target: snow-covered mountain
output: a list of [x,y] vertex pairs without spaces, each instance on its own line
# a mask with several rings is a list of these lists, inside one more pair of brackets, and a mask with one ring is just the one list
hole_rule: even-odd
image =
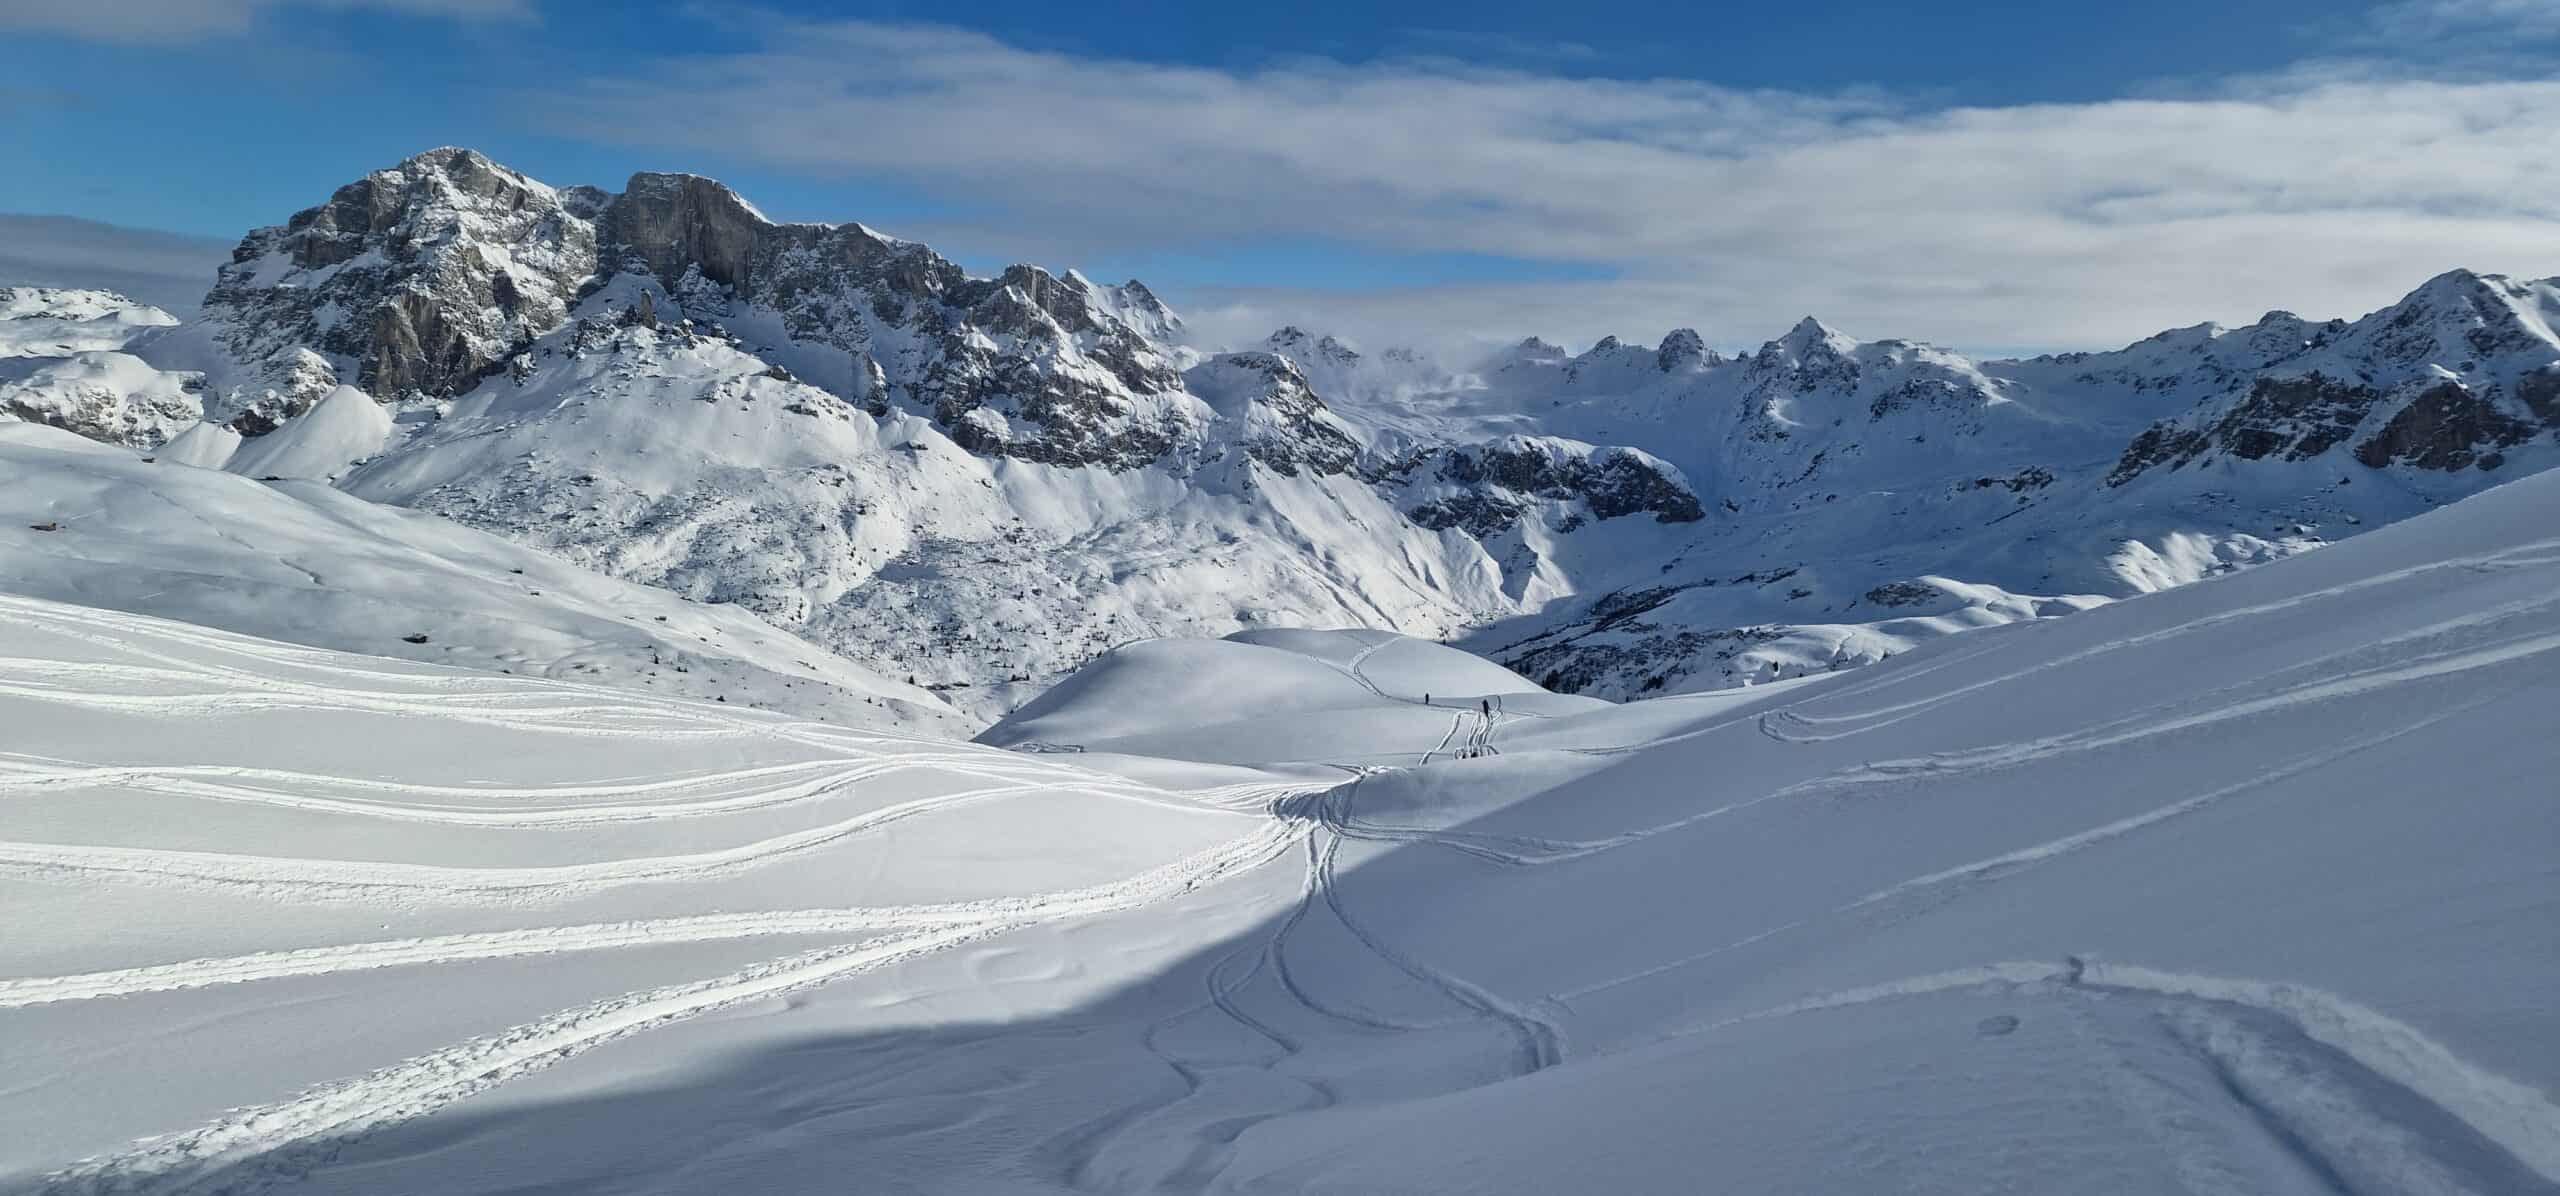
[[2560,698],[2560,472],[2547,472],[2315,553],[2063,618],[1929,643],[1865,671],[1619,705],[1555,693],[1456,649],[1380,632],[1269,631],[1122,647],[986,735],[1022,752],[864,732],[720,705],[303,648],[83,606],[1,596],[0,1186],[49,1193],[948,1192],[1669,1192],[2544,1193],[2560,1187],[2560,967],[2550,711]]
[[[2071,611],[2304,550],[2553,463],[2560,418],[2560,286],[2454,272],[2362,320],[2314,323],[2280,312],[2244,329],[2180,329],[2115,352],[1990,362],[1904,340],[1860,341],[1811,319],[1754,351],[1729,356],[1686,329],[1650,346],[1607,339],[1579,354],[1533,339],[1486,362],[1450,365],[1291,327],[1239,352],[1203,352],[1150,290],[1026,266],[974,278],[928,248],[853,224],[779,224],[709,178],[641,173],[617,190],[548,186],[463,149],[412,157],[242,241],[193,324],[147,337],[116,417],[50,421],[140,447],[178,436],[182,458],[257,475],[321,478],[364,498],[432,511],[627,579],[741,606],[889,676],[908,676],[993,719],[1098,652],[1136,639],[1279,626],[1365,626],[1462,641],[1552,688],[1612,697],[1757,682],[1873,661],[1949,631]],[[207,430],[172,431],[186,409],[151,397],[172,384],[197,401]]]
[[[332,479],[351,494],[436,512],[692,598],[737,603],[888,674],[935,685],[989,718],[1104,648],[1154,634],[1218,633],[1258,624],[1391,626],[1439,637],[1566,590],[1511,514],[1533,506],[1560,519],[1696,519],[1696,500],[1644,453],[1549,438],[1380,452],[1332,411],[1293,360],[1273,351],[1203,357],[1175,340],[1181,321],[1140,283],[1109,286],[1028,266],[974,279],[928,249],[853,225],[775,224],[716,182],[688,175],[637,175],[619,192],[549,188],[465,150],[436,150],[360,181],[282,226],[250,233],[208,297],[203,321],[154,342],[155,361],[206,375],[206,420],[246,439],[233,471]],[[324,451],[269,453],[261,445],[322,419]],[[337,397],[359,387],[390,415],[379,436]]]
[[149,330],[176,326],[180,321],[167,312],[105,290],[0,286],[0,359],[65,357],[88,351],[109,351],[123,348]]
[[2165,334],[2116,352],[1982,362],[1909,341],[1860,342],[1810,319],[1751,353],[1724,359],[1684,332],[1651,349],[1605,341],[1579,356],[1532,342],[1499,357],[1470,388],[1403,405],[1405,425],[1459,438],[1528,425],[1592,441],[1638,444],[1667,461],[1711,507],[1691,538],[1667,556],[1590,569],[1571,599],[1486,629],[1468,642],[1552,686],[1614,696],[1770,679],[1871,661],[1948,630],[2072,610],[2300,551],[2560,461],[2560,280],[2526,283],[2456,270],[2363,319],[2314,325],[2283,312],[2237,330],[2205,326]]

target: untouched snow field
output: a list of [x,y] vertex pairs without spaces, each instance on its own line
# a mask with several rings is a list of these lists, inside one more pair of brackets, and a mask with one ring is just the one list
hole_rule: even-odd
[[2560,807],[2551,720],[2560,692],[2560,474],[2542,474],[2303,557],[2074,615],[1942,639],[1857,672],[1614,707],[1558,697],[1447,649],[1373,633],[1298,633],[1138,645],[1109,655],[985,735],[1025,753],[854,732],[738,709],[300,648],[31,599],[0,605],[0,1185],[51,1191],[1472,1191],[2515,1193],[2560,1191]]

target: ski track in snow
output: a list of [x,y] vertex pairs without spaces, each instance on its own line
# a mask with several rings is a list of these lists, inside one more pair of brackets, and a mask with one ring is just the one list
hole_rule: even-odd
[[[1954,991],[1984,991],[2056,996],[2108,996],[2162,999],[2173,1031],[2219,1071],[2236,1092],[2325,1171],[2333,1166],[2328,1156],[2406,1137],[2386,1116],[2327,1100],[2319,1110],[2292,1111],[2280,1091],[2259,1099],[2242,1090],[2261,1087],[2300,1094],[2312,1084],[2300,1073],[2318,1064],[2298,1057],[2281,1060],[2287,1075],[2267,1075],[2273,1060],[2252,1056],[2282,1045],[2245,1041],[2219,1009],[2237,1009],[2268,1016],[2352,1061],[2354,1074],[2332,1074],[2323,1078],[2350,1091],[2389,1084],[2416,1096],[2510,1154],[2548,1183],[2560,1184],[2560,1108],[2539,1091],[2469,1062],[2413,1027],[2334,993],[2296,984],[2185,973],[2073,955],[2061,963],[2013,961],[1966,967],[1820,994],[1673,1032],[1662,1040],[1701,1036],[1739,1025]],[[2500,1188],[2444,1172],[2434,1159],[2396,1158],[2382,1161],[2405,1181],[2420,1176],[2436,1181],[2400,1189],[2489,1193]]]
[[[1929,697],[1844,715],[1814,716],[1790,711],[1791,720],[1810,725],[1860,724],[1858,731],[1882,728],[1992,688],[2129,649],[2147,646],[2227,625],[2444,572],[2497,572],[2560,565],[2560,539],[2522,545],[2495,553],[2433,562],[2378,574],[2268,602],[2236,608],[2040,660],[2027,667],[1933,693]],[[1969,653],[1951,653],[1947,659],[1922,667],[1897,670],[1883,677],[1862,679],[1814,700],[1835,701],[1906,685],[2009,644],[2004,642]],[[1794,738],[1774,735],[1792,742],[1807,742],[1839,737],[1827,734]]]
[[308,709],[393,714],[542,734],[645,736],[654,740],[748,736],[825,752],[815,759],[708,772],[543,784],[426,784],[254,766],[90,763],[17,752],[0,753],[0,802],[105,791],[510,833],[719,815],[833,798],[907,775],[991,783],[890,803],[817,827],[717,850],[569,865],[483,868],[38,842],[0,842],[0,872],[81,874],[130,881],[245,885],[286,899],[526,900],[642,881],[701,878],[749,867],[919,816],[1028,793],[1133,802],[1252,828],[1216,846],[1115,882],[1060,892],[916,905],[710,914],[388,940],[0,981],[0,1009],[400,967],[789,935],[846,935],[860,940],[765,961],[722,977],[635,992],[584,1005],[260,1108],[236,1110],[205,1126],[71,1165],[43,1181],[45,1192],[181,1190],[214,1177],[252,1187],[305,1173],[346,1142],[628,1034],[1032,925],[1129,909],[1216,882],[1281,856],[1310,829],[1270,811],[1306,787],[1254,782],[1175,791],[999,751],[864,733],[618,693],[590,705],[580,687],[440,672],[429,666],[342,667],[329,654],[100,612],[0,599],[0,614],[20,614],[62,635],[75,649],[63,657],[0,660],[0,691],[56,708],[140,710],[163,716]]
[[[1389,944],[1350,913],[1342,899],[1336,879],[1336,855],[1343,836],[1337,831],[1327,837],[1319,868],[1317,889],[1338,923],[1378,957],[1475,1014],[1503,1023],[1520,1039],[1522,1055],[1518,1069],[1523,1074],[1558,1064],[1564,1057],[1563,1034],[1556,1025],[1534,1009],[1506,999],[1484,987],[1426,963]],[[1321,822],[1330,831],[1342,824],[1361,784],[1358,779],[1313,797]]]
[[[760,866],[920,815],[1029,794],[1081,792],[1055,783],[1033,782],[1002,785],[896,803],[832,824],[711,851],[574,864],[481,868],[380,861],[353,861],[154,849],[0,841],[0,874],[38,875],[76,873],[147,882],[187,882],[246,887],[278,895],[325,899],[431,895],[447,901],[523,901],[636,883],[702,879]],[[1198,813],[1212,811],[1120,793],[1096,792],[1100,796]]]
[[[2404,664],[2349,673],[2289,686],[2275,694],[2245,698],[2203,711],[2128,726],[2119,722],[2091,730],[1915,758],[1859,764],[1662,823],[1591,839],[1573,840],[1450,829],[1393,826],[1363,821],[1344,812],[1332,829],[1348,837],[1439,846],[1502,865],[1534,865],[1575,859],[1628,846],[1767,803],[1914,779],[1986,774],[2313,703],[2369,694],[2389,687],[2513,662],[2560,649],[2560,635],[2538,635],[2414,658]],[[2119,828],[2099,828],[2107,837],[2197,807],[2228,794],[2318,765],[2340,753],[2319,753],[2229,788],[2137,816]],[[2373,746],[2443,720],[2439,716],[2363,744]],[[1750,717],[1765,720],[1787,714],[1782,711]]]
[[[840,793],[861,782],[914,769],[996,781],[1020,782],[1055,776],[1032,769],[1009,769],[979,753],[915,753],[867,759],[839,758],[623,784],[514,787],[412,784],[281,770],[226,766],[75,766],[0,752],[0,797],[62,789],[95,787],[389,820],[475,827],[570,827],[727,814],[795,804]],[[293,786],[378,792],[411,800],[377,801],[320,796],[292,791]],[[571,799],[666,794],[662,800],[616,804],[529,804],[546,799]],[[514,799],[504,807],[427,803],[426,799],[455,797]],[[785,784],[760,785],[769,778],[797,777]],[[224,781],[265,781],[268,785],[232,784]]]
[[622,1037],[722,1008],[808,989],[843,977],[1035,924],[1131,909],[1213,883],[1271,861],[1302,837],[1303,828],[1276,819],[1215,848],[1117,882],[1081,890],[944,906],[953,924],[850,946],[822,949],[767,962],[715,979],[648,990],[600,1001],[409,1060],[363,1077],[317,1088],[286,1102],[234,1111],[200,1129],[145,1141],[127,1152],[81,1161],[48,1177],[40,1191],[62,1194],[179,1191],[239,1164],[254,1167],[252,1175],[221,1175],[228,1192],[305,1175],[349,1142]]
[[[1361,779],[1382,769],[1344,765],[1354,779],[1337,787],[1276,797],[1270,805],[1273,817],[1309,828],[1303,843],[1305,858],[1298,898],[1257,944],[1237,947],[1213,963],[1204,974],[1205,999],[1151,1023],[1140,1041],[1181,1078],[1185,1091],[1171,1098],[1113,1111],[1068,1135],[1060,1168],[1069,1187],[1090,1188],[1090,1174],[1108,1143],[1125,1130],[1200,1093],[1214,1072],[1242,1068],[1285,1079],[1305,1089],[1305,1100],[1255,1113],[1233,1112],[1195,1130],[1185,1156],[1146,1187],[1176,1190],[1204,1190],[1223,1172],[1245,1130],[1276,1117],[1332,1106],[1339,1099],[1324,1080],[1282,1072],[1279,1066],[1302,1053],[1303,1042],[1244,1006],[1246,990],[1266,976],[1291,1005],[1362,1032],[1393,1034],[1438,1031],[1491,1019],[1517,1040],[1506,1072],[1520,1076],[1564,1061],[1562,1029],[1537,1008],[1519,1004],[1393,947],[1351,914],[1336,883],[1338,853]],[[1309,988],[1288,962],[1288,942],[1321,909],[1373,956],[1461,1008],[1456,1017],[1427,1020],[1389,1016],[1328,999]],[[1276,1056],[1257,1061],[1189,1062],[1157,1044],[1160,1032],[1179,1021],[1211,1010],[1276,1048]],[[1233,974],[1239,961],[1249,959],[1240,975]]]
[[[2495,693],[2128,817],[1904,881],[1695,955],[1524,1003],[1432,965],[1354,916],[1336,879],[1344,839],[1439,846],[1507,868],[1577,860],[1769,802],[1910,779],[1976,775],[2539,658],[2560,649],[2560,634],[2476,635],[2560,601],[2522,601],[2414,629],[2073,732],[1845,768],[1653,826],[1582,841],[1372,823],[1354,812],[1364,768],[1333,788],[1260,784],[1168,791],[1109,776],[806,723],[717,717],[682,703],[614,693],[609,707],[482,676],[370,672],[333,665],[327,655],[207,632],[162,634],[162,639],[312,674],[297,680],[148,652],[109,617],[84,639],[153,664],[0,658],[0,692],[61,705],[195,715],[280,707],[397,712],[548,734],[713,738],[746,734],[830,751],[825,759],[683,776],[536,786],[419,785],[252,767],[93,765],[0,752],[0,799],[98,786],[349,816],[474,827],[540,828],[703,816],[818,800],[910,767],[995,783],[885,806],[838,822],[717,851],[542,867],[472,868],[55,844],[0,843],[0,872],[81,872],[140,881],[245,885],[305,899],[430,894],[460,901],[559,895],[618,884],[719,875],[935,811],[1037,791],[1085,794],[1214,815],[1261,815],[1251,832],[1181,860],[1091,888],[978,901],[689,916],[410,938],[0,982],[0,1008],[398,967],[784,935],[862,934],[863,940],[771,959],[726,975],[610,997],[70,1166],[45,1179],[43,1192],[178,1191],[212,1178],[251,1190],[306,1174],[352,1141],[619,1038],[704,1013],[803,989],[1027,926],[1136,908],[1262,866],[1299,847],[1307,857],[1298,901],[1257,946],[1240,946],[1207,969],[1203,1001],[1147,1029],[1143,1041],[1184,1080],[1182,1096],[1108,1115],[1061,1147],[1076,1184],[1119,1130],[1201,1092],[1211,1065],[1187,1062],[1157,1046],[1157,1032],[1177,1019],[1211,1009],[1274,1046],[1275,1058],[1239,1064],[1275,1074],[1304,1044],[1243,1004],[1246,990],[1267,977],[1296,1007],[1369,1032],[1403,1033],[1491,1021],[1516,1040],[1513,1075],[1564,1062],[1563,1002],[1673,972],[1828,917],[1857,916],[1995,881],[2376,748],[2496,700]],[[2540,1092],[2470,1063],[2408,1025],[2330,993],[2288,984],[2162,971],[2073,957],[2064,963],[2002,962],[1840,990],[1668,1033],[1678,1039],[1757,1021],[1964,989],[2159,1001],[2168,1028],[2309,1166],[2393,1166],[2412,1189],[2487,1190],[2455,1160],[2391,1150],[2406,1133],[2364,1097],[2387,1087],[2412,1094],[2560,1185],[2560,1111]],[[2557,540],[2386,573],[2099,644],[1923,698],[1844,714],[1807,714],[2003,649],[2000,643],[1668,737],[1650,747],[1753,721],[1762,734],[1788,744],[1837,740],[1906,721],[1968,695],[2105,654],[2449,569],[2496,571],[2560,565]],[[1447,1020],[1398,1019],[1326,999],[1290,968],[1288,941],[1319,909],[1373,956],[1462,1011]],[[1251,1124],[1336,1101],[1321,1079],[1287,1076],[1308,1090],[1304,1102],[1203,1127],[1171,1179],[1212,1183]],[[1496,720],[1466,710],[1430,753],[1491,754]],[[2353,1065],[2292,1049],[2257,1024],[2269,1018]],[[1341,668],[1383,698],[1359,667],[1393,639],[1367,645]],[[2305,1085],[2344,1094],[2300,1106]]]
[[[2346,746],[2320,749],[2239,781],[2113,821],[2002,854],[1900,881],[1813,916],[1788,921],[1721,945],[1628,974],[1585,985],[1557,995],[1558,1000],[1572,1000],[1664,975],[1806,926],[1819,917],[1844,916],[1891,905],[1940,890],[1990,882],[2206,808],[2243,793],[2352,758],[2361,753],[2460,716],[2494,699],[2480,699],[2444,710],[2419,721]],[[1692,817],[1690,822],[1770,799],[1763,797]],[[1676,823],[1631,834],[1644,838],[1682,824]]]

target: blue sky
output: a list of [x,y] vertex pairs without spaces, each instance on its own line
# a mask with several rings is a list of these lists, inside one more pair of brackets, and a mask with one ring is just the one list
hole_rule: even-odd
[[[687,169],[722,177],[781,219],[854,219],[923,239],[978,270],[1021,258],[1144,277],[1212,321],[1284,316],[1416,337],[1641,334],[1694,323],[1725,343],[1776,333],[1804,308],[1971,346],[2080,345],[2139,335],[2170,312],[2245,319],[2256,302],[2348,315],[2451,265],[2550,273],[2560,261],[2531,253],[2547,202],[2518,194],[2548,180],[2476,165],[2544,134],[2560,0],[2394,0],[2364,3],[1928,4],[1472,3],[1243,5],[1019,2],[936,4],[637,5],[567,0],[0,0],[0,212],[53,213],[225,239],[319,201],[336,185],[434,144],[469,144],[549,182],[615,184],[634,169]],[[2057,295],[2095,291],[2076,321],[2050,314]],[[2445,125],[2396,127],[2410,105],[2441,109]]]

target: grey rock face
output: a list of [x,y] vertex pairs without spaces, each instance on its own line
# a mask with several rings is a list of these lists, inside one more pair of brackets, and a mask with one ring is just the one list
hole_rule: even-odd
[[2376,434],[2356,446],[2355,459],[2374,469],[2400,463],[2423,469],[2449,471],[2473,467],[2494,468],[2504,459],[2499,451],[2529,439],[2535,432],[2533,425],[2504,413],[2488,396],[2473,393],[2457,382],[2448,380],[2424,390],[2393,415]]
[[[920,407],[971,451],[1054,464],[1132,468],[1160,459],[1190,430],[1177,412],[1146,400],[1179,392],[1180,374],[1147,337],[1118,318],[1118,310],[1153,311],[1149,322],[1172,328],[1176,322],[1143,287],[1105,289],[1029,266],[1014,266],[995,279],[976,279],[922,245],[886,238],[859,225],[776,224],[720,184],[697,176],[642,174],[608,205],[600,221],[604,263],[612,274],[648,274],[701,318],[720,322],[756,309],[778,313],[793,339],[842,349],[850,362],[845,397],[885,411],[893,395]],[[1099,364],[1104,381],[1075,365]]]
[[[309,381],[322,367],[382,398],[457,394],[531,340],[563,323],[580,286],[596,269],[594,229],[550,188],[497,165],[472,150],[432,150],[339,189],[327,202],[244,238],[204,302],[205,316],[232,357],[250,368],[269,393],[253,383],[221,413],[250,433],[297,413],[318,397]],[[323,355],[318,366],[301,358],[306,349]]]
[[1717,364],[1722,359],[1707,349],[1700,334],[1695,329],[1675,329],[1664,338],[1657,350],[1656,362],[1658,370],[1667,373],[1690,367]]
[[254,435],[303,410],[339,381],[352,381],[385,401],[458,394],[567,319],[579,298],[625,276],[652,279],[693,319],[714,323],[770,312],[794,341],[842,350],[833,383],[845,399],[884,413],[900,399],[929,415],[976,451],[1059,464],[1131,468],[1162,458],[1191,430],[1170,398],[1181,389],[1179,369],[1124,314],[1163,331],[1180,322],[1140,285],[1106,288],[1021,265],[994,279],[975,279],[925,246],[881,236],[859,225],[775,224],[718,181],[687,174],[638,173],[618,195],[587,187],[555,190],[463,149],[432,150],[340,189],[329,201],[245,238],[205,303],[221,344],[254,378],[216,406],[217,416]]
[[763,231],[773,227],[726,186],[702,177],[685,174],[634,174],[623,192],[611,200],[598,219],[599,240],[608,248],[606,264],[612,272],[639,270],[666,280],[681,279],[690,270],[721,286],[744,287]]
[[2276,373],[2231,376],[2229,395],[2147,429],[2131,443],[2105,480],[2111,486],[2125,485],[2148,471],[2215,459],[2304,461],[2352,446],[2351,460],[2368,468],[2407,467],[2437,472],[2496,466],[2504,450],[2560,426],[2560,382],[2552,381],[2552,345],[2529,326],[2518,307],[2528,291],[2501,278],[2454,271],[2427,283],[2402,301],[2357,321],[2314,326],[2281,311],[2235,336],[2247,350],[2240,363]]
[[1352,472],[1359,461],[1362,447],[1327,409],[1292,359],[1272,352],[1249,352],[1223,355],[1190,371],[1186,381],[1196,391],[1240,410],[1245,428],[1240,444],[1251,459],[1284,476],[1298,476],[1302,471],[1327,477]]
[[1447,448],[1439,452],[1433,472],[1439,481],[1469,488],[1466,493],[1438,498],[1408,511],[1408,516],[1427,528],[1458,527],[1480,537],[1493,534],[1514,523],[1533,498],[1583,501],[1596,519],[1648,513],[1663,523],[1693,522],[1705,516],[1697,496],[1665,465],[1633,450],[1513,437],[1485,444]]

